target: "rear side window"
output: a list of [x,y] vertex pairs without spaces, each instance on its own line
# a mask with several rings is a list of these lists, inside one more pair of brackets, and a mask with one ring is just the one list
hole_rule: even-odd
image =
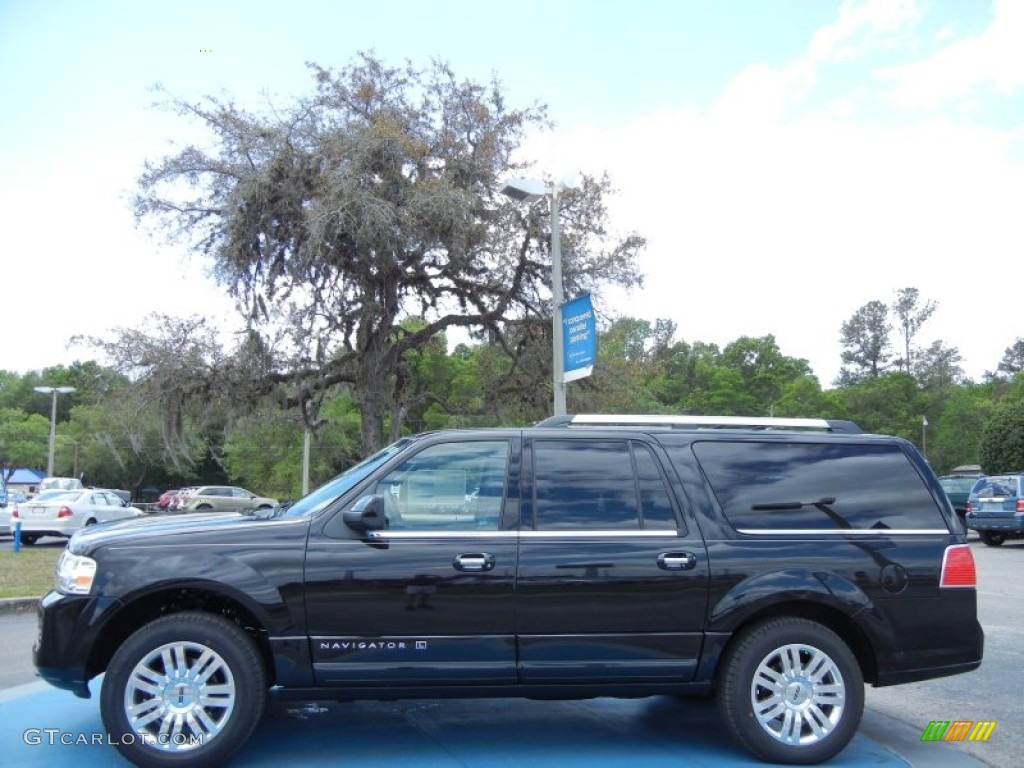
[[677,523],[667,487],[657,461],[649,447],[637,441],[575,439],[571,440],[538,440],[533,443],[535,524],[536,530],[676,530]]
[[694,451],[718,501],[732,526],[740,531],[799,530],[947,530],[943,516],[920,475],[897,445],[711,441],[694,443]]

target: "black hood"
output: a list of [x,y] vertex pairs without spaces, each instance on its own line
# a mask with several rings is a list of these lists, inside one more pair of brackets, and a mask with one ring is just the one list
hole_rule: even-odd
[[301,525],[308,526],[309,520],[298,518],[276,518],[228,512],[166,515],[152,515],[90,526],[75,533],[68,545],[70,550],[77,554],[87,554],[101,546],[115,544],[134,544],[152,541],[164,542],[172,538],[176,539],[198,537],[207,538],[212,535],[221,540],[252,533],[258,528]]

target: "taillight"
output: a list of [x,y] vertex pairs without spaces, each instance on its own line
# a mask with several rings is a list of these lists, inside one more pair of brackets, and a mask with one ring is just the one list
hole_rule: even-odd
[[972,509],[969,499],[966,503],[966,512],[969,513],[973,510]]
[[969,544],[948,546],[944,554],[940,579],[940,587],[967,587],[972,588],[976,587],[976,571],[974,558]]
[[58,511],[57,517],[58,519],[72,517],[74,512],[66,505],[61,507]]
[[1016,503],[1016,513],[1024,513],[1024,499],[1018,499]]
[[19,511],[17,507],[14,507],[11,511],[11,515],[12,519],[21,517]]

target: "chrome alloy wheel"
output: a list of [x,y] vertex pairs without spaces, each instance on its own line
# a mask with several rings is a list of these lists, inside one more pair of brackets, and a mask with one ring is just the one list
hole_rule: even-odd
[[201,747],[217,736],[229,721],[236,702],[236,689],[233,675],[224,659],[207,646],[193,642],[174,642],[157,647],[135,665],[125,685],[123,703],[126,719],[141,741],[162,751],[179,752]]
[[752,680],[750,692],[752,708],[759,724],[767,733],[780,742],[791,745],[808,745],[817,743],[828,736],[841,720],[846,700],[845,684],[839,668],[830,656],[813,646],[801,644],[789,644],[776,649],[763,658]]

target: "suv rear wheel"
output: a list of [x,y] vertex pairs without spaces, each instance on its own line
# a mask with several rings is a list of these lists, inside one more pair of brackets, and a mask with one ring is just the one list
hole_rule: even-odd
[[251,638],[237,626],[220,617],[201,613],[182,613],[162,617],[139,629],[122,645],[111,660],[101,690],[100,706],[105,729],[111,734],[119,751],[135,765],[159,768],[170,766],[220,766],[249,738],[262,717],[266,693],[266,675],[263,662]]
[[719,707],[725,722],[733,736],[751,752],[766,761],[795,764],[810,764],[827,760],[843,749],[854,735],[860,723],[864,704],[864,689],[862,673],[852,652],[833,631],[815,622],[792,617],[772,620],[753,626],[739,636],[724,658],[719,671],[717,691]]

